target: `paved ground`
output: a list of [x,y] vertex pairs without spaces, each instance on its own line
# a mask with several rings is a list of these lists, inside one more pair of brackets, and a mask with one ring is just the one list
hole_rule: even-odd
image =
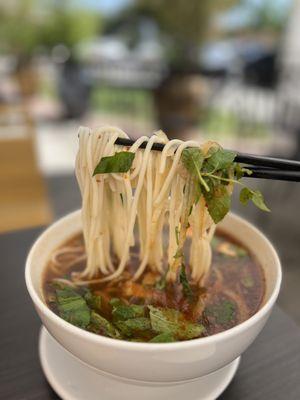
[[[275,245],[279,252],[282,261],[284,274],[283,284],[279,299],[280,306],[285,310],[300,324],[300,268],[299,213],[300,185],[291,183],[266,181],[250,181],[252,187],[260,187],[264,193],[268,204],[272,210],[272,213],[264,213],[257,210],[251,206],[245,208],[239,204],[236,198],[233,202],[233,210],[244,216],[260,228],[271,240]],[[56,218],[66,213],[79,207],[80,205],[80,195],[78,191],[75,176],[67,174],[56,177],[51,177],[47,179],[50,197],[52,200]]]

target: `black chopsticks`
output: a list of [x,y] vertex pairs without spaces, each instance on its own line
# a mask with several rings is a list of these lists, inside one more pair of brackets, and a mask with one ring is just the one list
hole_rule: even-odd
[[[234,161],[244,164],[250,164],[244,166],[252,171],[252,174],[244,177],[252,178],[267,179],[289,181],[300,182],[300,163],[299,161],[263,156],[241,153],[237,152],[237,155]],[[131,146],[135,143],[133,140],[125,138],[118,138],[115,143],[118,145],[127,146]],[[162,151],[164,147],[164,144],[158,143],[154,143],[151,150]],[[147,144],[147,140],[138,147],[145,148]]]
[[294,171],[282,170],[274,168],[256,168],[249,166],[246,167],[251,170],[252,174],[248,176],[246,174],[244,177],[252,178],[267,179],[275,180],[288,181],[300,182],[300,172],[298,171]]

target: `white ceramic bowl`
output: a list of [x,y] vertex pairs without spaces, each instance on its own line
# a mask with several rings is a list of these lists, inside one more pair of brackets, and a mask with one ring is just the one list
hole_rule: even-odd
[[159,344],[137,343],[111,339],[87,332],[68,323],[53,313],[44,303],[42,292],[42,274],[52,251],[74,234],[80,231],[81,227],[80,211],[75,211],[56,222],[43,232],[34,244],[30,251],[27,259],[25,272],[27,288],[37,311],[44,325],[54,338],[66,349],[83,362],[96,369],[101,373],[112,374],[117,377],[151,384],[170,384],[195,379],[215,371],[231,362],[244,352],[260,332],[267,320],[278,295],[282,278],[280,262],[275,250],[266,237],[252,225],[241,218],[233,214],[228,215],[220,225],[223,230],[242,241],[257,257],[265,272],[266,280],[266,293],[264,303],[260,310],[248,320],[224,332],[208,337],[182,342]]

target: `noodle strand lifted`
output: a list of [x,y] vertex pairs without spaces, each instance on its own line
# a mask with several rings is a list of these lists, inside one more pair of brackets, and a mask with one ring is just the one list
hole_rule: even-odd
[[[123,272],[130,262],[131,248],[137,245],[139,250],[139,264],[133,278],[138,279],[148,266],[153,271],[161,275],[165,273],[168,264],[170,268],[167,277],[169,281],[174,281],[179,262],[176,258],[178,243],[183,244],[187,235],[190,239],[189,258],[187,262],[191,270],[191,277],[195,283],[200,283],[208,272],[211,261],[211,250],[210,243],[216,226],[209,214],[203,197],[193,205],[188,215],[185,209],[187,202],[186,185],[192,191],[193,187],[187,183],[189,178],[181,163],[182,152],[188,147],[200,148],[199,144],[193,141],[183,142],[179,140],[169,140],[163,132],[159,131],[149,138],[141,137],[129,149],[115,144],[117,137],[128,137],[122,130],[112,127],[104,127],[93,131],[82,126],[79,130],[79,149],[76,161],[76,174],[82,197],[82,223],[87,256],[86,266],[80,277],[80,281],[107,281],[118,278]],[[127,173],[110,173],[93,175],[93,171],[101,159],[126,150],[135,154],[132,166]],[[154,143],[165,143],[163,152],[150,151]],[[201,146],[202,152],[207,153],[212,143]],[[140,149],[140,145],[147,140],[146,149]],[[182,227],[184,214],[187,222]]]

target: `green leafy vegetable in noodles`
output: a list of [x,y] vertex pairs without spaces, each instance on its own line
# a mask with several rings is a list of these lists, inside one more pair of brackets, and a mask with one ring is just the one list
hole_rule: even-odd
[[204,192],[204,195],[209,213],[215,223],[220,222],[226,215],[229,212],[231,203],[231,198],[226,187],[222,184],[218,184],[213,186],[209,192]]
[[225,150],[221,148],[215,147],[211,147],[210,151],[209,151],[207,156],[206,156],[204,165],[203,166],[204,172],[208,172],[212,173],[219,170],[223,170],[228,168],[231,167],[236,156],[236,155],[237,154],[232,151]]
[[156,282],[155,287],[158,290],[164,290],[166,286],[167,283],[166,278],[167,272]]
[[122,151],[123,152],[119,152],[112,156],[103,157],[100,161],[96,167],[94,171],[93,176],[97,174],[114,173],[124,173],[128,172],[132,165],[135,155],[135,153]]
[[153,343],[159,343],[174,342],[176,341],[175,337],[170,333],[161,333],[153,338],[148,342]]
[[97,311],[99,311],[101,310],[102,300],[101,296],[96,294],[92,294],[90,290],[87,290],[85,296],[84,294],[84,299],[85,299],[88,306],[93,309]]
[[93,311],[91,313],[91,318],[89,326],[86,328],[90,331],[94,333],[101,334],[105,336],[117,339],[121,339],[121,336],[119,332],[113,324],[111,323],[106,319],[97,313]]
[[[191,182],[194,186],[194,196],[192,205],[197,203],[201,195],[204,196],[209,213],[215,223],[220,222],[229,211],[231,202],[231,190],[227,185],[236,183],[243,186],[246,186],[239,181],[244,175],[251,175],[252,171],[246,168],[241,167],[239,164],[234,162],[236,155],[233,151],[225,150],[215,144],[209,150],[205,156],[199,148],[188,148],[183,150],[181,160],[183,165],[193,179]],[[261,192],[244,187],[241,192],[240,196],[240,200],[244,205],[251,199],[254,204],[263,211],[270,211],[265,203]],[[192,209],[191,205],[189,205],[190,214]]]
[[119,304],[117,305],[113,305],[112,315],[114,320],[126,320],[136,318],[144,317],[145,315],[145,307],[140,305],[127,305]]
[[139,318],[135,318],[124,321],[121,320],[116,322],[115,323],[120,332],[125,336],[130,337],[136,335],[142,334],[146,331],[151,331],[151,327],[150,318],[141,317]]
[[269,211],[271,210],[266,206],[262,193],[258,190],[252,190],[246,187],[245,187],[241,190],[240,195],[240,202],[244,205],[246,205],[250,199],[258,208],[259,208],[264,211],[270,212]]
[[252,171],[244,167],[240,167],[242,166],[238,163],[234,163],[234,173],[237,180],[239,180],[245,176],[246,175],[250,176],[252,173]]
[[200,171],[201,171],[202,166],[204,159],[204,158],[203,154],[201,150],[197,148],[187,148],[183,150],[181,158],[184,165],[187,170],[191,175],[191,176],[195,176],[199,179],[200,183],[204,186],[206,190],[209,190],[206,183],[203,179]]
[[74,325],[82,328],[86,328],[90,322],[91,314],[90,310],[84,298],[76,292],[72,287],[60,285],[60,287],[55,289],[56,295],[56,299],[58,311],[61,318]]
[[184,294],[190,301],[193,300],[194,294],[193,296],[193,292],[187,278],[186,273],[186,269],[184,265],[182,265],[181,268],[179,278],[183,288],[183,292]]
[[235,304],[228,300],[223,301],[223,302],[209,306],[208,305],[205,309],[205,314],[214,318],[218,324],[226,324],[232,321],[235,315],[235,311],[236,309]]
[[182,340],[187,339],[192,339],[200,336],[205,330],[204,326],[200,324],[196,324],[191,322],[187,320],[181,312],[177,310],[168,308],[161,308],[150,306],[148,306],[150,312],[150,316],[151,324],[153,331],[159,333],[170,334],[177,338]]

